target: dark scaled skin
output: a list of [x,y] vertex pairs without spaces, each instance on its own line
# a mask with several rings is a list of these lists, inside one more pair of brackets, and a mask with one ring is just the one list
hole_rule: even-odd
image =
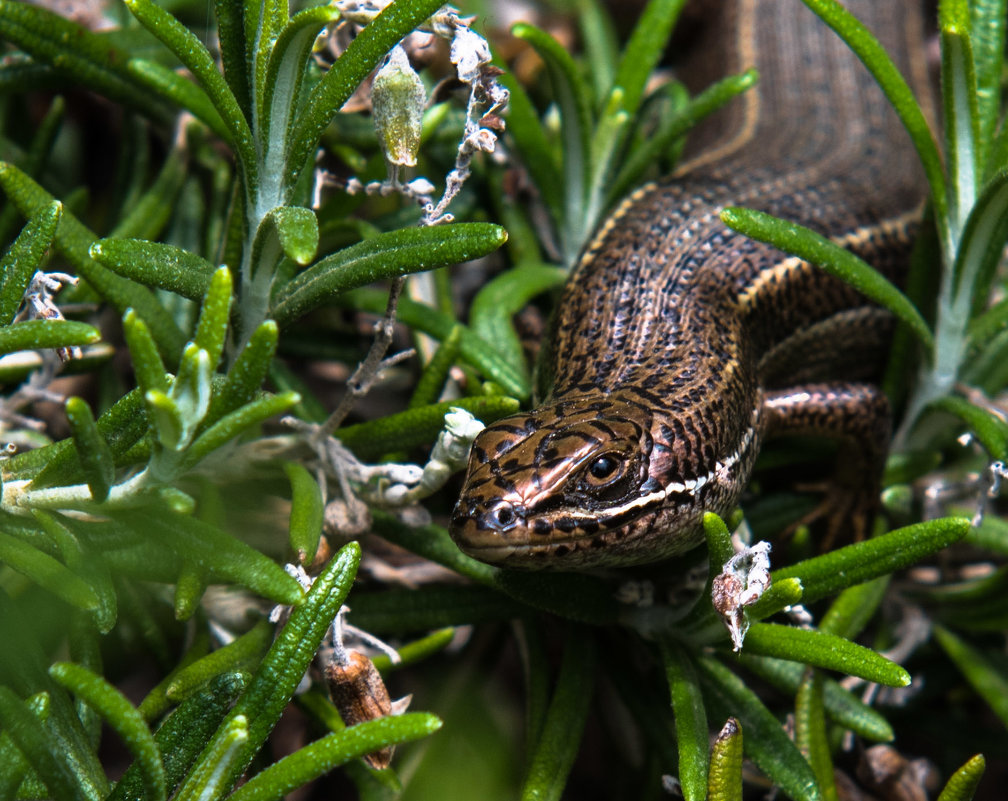
[[[890,320],[855,291],[812,266],[727,230],[717,215],[727,205],[752,206],[823,232],[897,280],[906,258],[923,188],[908,139],[867,72],[798,0],[734,0],[720,23],[726,73],[757,64],[762,75],[758,90],[700,132],[716,140],[671,180],[643,187],[624,201],[601,227],[570,276],[557,307],[548,365],[554,384],[539,408],[495,422],[477,437],[449,531],[462,550],[480,560],[517,568],[567,570],[658,561],[700,543],[703,512],[728,513],[737,505],[763,440],[781,433],[825,434],[842,440],[837,486],[818,512],[829,519],[830,536],[864,533],[876,502],[888,431],[888,407],[882,392],[863,381],[883,359]],[[878,0],[848,3],[910,74],[921,38],[915,4]],[[701,47],[700,60],[710,64],[712,50]]]
[[694,501],[701,496],[707,507],[725,512],[737,501],[740,474],[749,469],[757,450],[755,440],[740,460],[720,466],[702,487],[694,483],[668,488],[665,478],[692,456],[682,447],[687,441],[656,419],[649,406],[629,390],[602,397],[601,393],[568,396],[563,400],[530,413],[506,418],[482,432],[474,444],[465,491],[452,516],[452,533],[470,555],[487,562],[513,564],[529,558],[548,567],[558,558],[568,565],[638,562],[643,548],[649,560],[682,551],[688,540],[663,536],[667,530],[698,531],[704,507]]

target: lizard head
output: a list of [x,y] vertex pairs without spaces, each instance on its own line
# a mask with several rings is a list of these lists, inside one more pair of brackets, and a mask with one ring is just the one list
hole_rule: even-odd
[[[651,413],[640,405],[615,399],[583,397],[559,402],[502,419],[481,432],[474,442],[464,486],[451,518],[450,533],[463,552],[485,562],[530,569],[578,569],[595,565],[627,564],[651,561],[696,543],[694,539],[671,549],[666,537],[661,551],[647,545],[659,516],[664,524],[670,512],[664,486],[654,475],[665,471],[668,449],[654,448]],[[682,509],[693,505],[688,498],[683,498]]]

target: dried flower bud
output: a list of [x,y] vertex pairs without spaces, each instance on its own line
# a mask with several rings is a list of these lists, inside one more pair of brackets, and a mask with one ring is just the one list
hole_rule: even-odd
[[[330,695],[344,722],[348,727],[386,716],[402,714],[408,706],[411,696],[392,702],[380,675],[369,658],[358,652],[350,651],[345,665],[334,662],[326,665],[324,672]],[[364,761],[371,767],[378,770],[389,768],[394,748],[390,746],[363,756]]]
[[415,166],[420,143],[422,117],[426,99],[425,89],[419,76],[413,69],[403,48],[397,45],[390,53],[387,61],[377,74],[373,82],[372,95],[373,118],[380,145],[389,164],[399,166]]

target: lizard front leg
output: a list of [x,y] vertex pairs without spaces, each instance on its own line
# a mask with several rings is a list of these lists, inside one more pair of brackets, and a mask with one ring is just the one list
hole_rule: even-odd
[[890,417],[888,399],[877,386],[857,383],[817,383],[789,389],[768,391],[764,401],[765,430],[767,437],[788,434],[826,436],[840,440],[835,479],[818,507],[795,525],[807,524],[825,518],[828,531],[821,547],[827,548],[838,538],[860,540],[866,537],[879,504],[879,493],[890,433]]

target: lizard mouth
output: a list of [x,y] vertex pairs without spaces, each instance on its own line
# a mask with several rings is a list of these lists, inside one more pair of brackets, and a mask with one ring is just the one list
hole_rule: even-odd
[[[524,508],[499,500],[488,508],[477,503],[460,500],[453,513],[449,530],[454,541],[464,553],[486,563],[532,569],[573,567],[577,563],[600,561],[602,552],[611,541],[622,539],[625,529],[609,530],[603,527],[594,516],[576,517],[569,513],[528,515]],[[600,554],[598,558],[584,558],[593,553]]]

